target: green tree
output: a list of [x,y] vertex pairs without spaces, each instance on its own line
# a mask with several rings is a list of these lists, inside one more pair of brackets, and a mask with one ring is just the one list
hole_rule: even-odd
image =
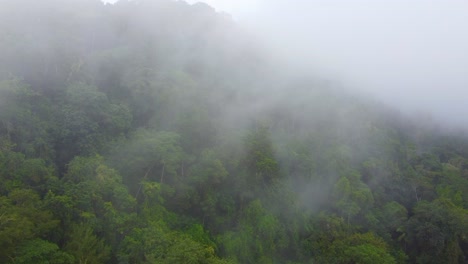
[[356,171],[352,171],[346,176],[340,178],[334,187],[333,194],[336,200],[335,206],[347,220],[348,225],[351,219],[363,210],[368,210],[372,205],[374,201],[372,193],[366,184],[361,181],[361,175]]
[[15,144],[12,150],[19,151],[32,158],[41,158],[49,160],[54,159],[55,151],[51,148],[52,144],[51,137],[48,131],[51,127],[51,123],[49,119],[49,110],[50,100],[23,82],[16,78],[12,78],[5,80],[0,80],[0,135]]
[[123,175],[124,182],[128,185],[137,198],[141,191],[141,185],[137,186],[144,181],[157,181],[161,183],[173,184],[177,182],[179,173],[182,173],[182,162],[184,158],[184,153],[179,144],[180,138],[178,134],[172,132],[154,131],[142,129],[135,132],[128,141],[116,147],[109,159],[109,163]]
[[419,202],[414,208],[414,214],[409,220],[406,227],[407,236],[405,240],[408,244],[409,250],[408,254],[415,263],[438,263],[442,262],[449,263],[459,263],[463,258],[466,252],[462,250],[461,244],[466,243],[468,225],[468,212],[464,209],[456,206],[448,200],[438,199],[431,202],[423,201]]
[[13,261],[13,263],[24,264],[34,263],[43,264],[74,264],[74,257],[64,252],[59,249],[58,245],[44,240],[39,239],[35,239],[25,242],[17,251],[16,256]]
[[109,259],[110,255],[110,247],[106,244],[104,240],[99,238],[93,233],[93,229],[89,226],[85,224],[80,224],[72,227],[67,236],[67,241],[64,247],[64,250],[75,258],[75,263],[80,264],[94,264],[105,263]]
[[250,174],[248,182],[254,186],[256,186],[270,183],[274,180],[277,180],[279,176],[279,165],[276,160],[271,139],[270,132],[266,126],[261,126],[246,136],[246,149],[247,151],[245,160],[245,164]]
[[56,160],[63,173],[66,165],[75,156],[96,154],[102,151],[107,143],[111,140],[121,136],[127,132],[131,124],[131,118],[130,110],[124,105],[110,102],[106,95],[99,91],[97,87],[83,83],[75,83],[68,86],[61,97],[54,110],[54,124],[52,132],[54,140],[54,145],[58,156]]
[[280,253],[288,245],[288,239],[285,232],[285,229],[279,221],[279,219],[265,209],[260,200],[254,200],[248,205],[242,213],[239,223],[234,231],[230,231],[223,234],[219,237],[219,241],[226,256],[231,257],[242,263],[273,263],[275,259],[281,259]]
[[0,196],[0,206],[1,210],[0,217],[0,261],[7,263],[14,258],[16,249],[29,240],[39,237],[44,237],[48,235],[50,231],[57,227],[58,221],[53,219],[51,212],[47,211],[43,203],[35,191],[24,189],[17,189],[10,192],[8,197]]

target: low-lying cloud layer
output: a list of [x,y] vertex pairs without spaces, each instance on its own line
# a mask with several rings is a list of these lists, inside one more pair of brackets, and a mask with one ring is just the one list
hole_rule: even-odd
[[[367,92],[385,102],[409,114],[422,114],[433,117],[437,122],[448,123],[458,127],[468,123],[468,53],[468,2],[460,0],[449,0],[445,1],[429,0],[405,1],[401,0],[391,1],[359,0],[355,1],[339,0],[321,0],[305,1],[293,0],[257,1],[239,0],[207,0],[203,1],[213,6],[219,11],[225,11],[233,15],[234,19],[265,39],[274,49],[276,53],[291,61],[295,65],[300,65],[301,70],[313,72],[345,86]],[[198,1],[187,1],[193,4]]]

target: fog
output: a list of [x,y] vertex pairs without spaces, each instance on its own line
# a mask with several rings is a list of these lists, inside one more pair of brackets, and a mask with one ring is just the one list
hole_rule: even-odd
[[[321,1],[277,0],[273,1],[259,0],[253,1],[243,0],[237,1],[207,0],[206,3],[221,11],[229,12],[238,23],[258,35],[273,47],[274,53],[287,59],[293,65],[300,66],[298,70],[308,71],[348,87],[368,93],[410,115],[421,115],[445,124],[447,122],[458,127],[468,123],[468,52],[468,2],[460,0],[377,1],[365,0],[350,1],[344,0]],[[199,1],[187,1],[193,3]]]
[[91,261],[100,263],[463,263],[468,255],[468,132],[452,128],[467,127],[467,94],[463,89],[467,84],[466,5],[461,2],[388,2],[302,1],[211,1],[207,4],[174,0],[121,0],[109,6],[100,0],[0,0],[0,201],[4,222],[0,221],[0,263],[34,263],[57,256],[60,263]]

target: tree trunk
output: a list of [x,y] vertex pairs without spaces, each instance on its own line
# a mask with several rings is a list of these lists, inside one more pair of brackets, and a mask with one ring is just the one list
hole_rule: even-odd
[[163,183],[164,175],[165,167],[165,163],[163,163],[162,171],[161,172],[161,176],[160,183],[162,184]]
[[[150,168],[149,166],[149,168],[145,174],[143,178],[143,180],[146,180],[149,174],[149,173],[155,165],[154,163]],[[141,190],[142,186],[141,182],[140,185],[140,186],[135,196],[135,199],[137,199]]]

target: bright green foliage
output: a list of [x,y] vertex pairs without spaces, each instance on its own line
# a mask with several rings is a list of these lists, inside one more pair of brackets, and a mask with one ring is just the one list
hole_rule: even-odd
[[[214,249],[212,245],[211,246],[201,241],[197,241],[189,235],[178,232],[170,231],[164,223],[160,221],[149,221],[149,226],[135,229],[124,239],[122,252],[119,258],[124,263],[224,263],[215,256]],[[213,244],[209,240],[208,244]]]
[[332,250],[338,253],[335,255],[339,257],[338,263],[376,263],[376,262],[389,264],[396,263],[393,257],[388,253],[387,248],[385,244],[381,239],[377,238],[368,232],[367,234],[357,234],[343,240],[332,245]]
[[381,263],[391,264],[396,263],[395,258],[390,255],[388,251],[388,247],[384,241],[381,238],[377,237],[371,233],[361,234],[358,233],[350,235],[335,237],[333,242],[322,250],[324,251],[317,259],[318,262],[325,263],[364,263],[362,264]]
[[21,188],[30,187],[40,192],[44,192],[47,186],[47,182],[53,178],[53,169],[46,165],[45,161],[41,159],[27,159],[22,153],[14,152],[8,149],[0,152],[0,164],[2,164],[0,171],[0,180],[2,181],[2,185],[0,188],[0,193],[5,194],[17,188]]
[[[100,232],[101,236],[105,237],[112,246],[117,247],[121,234],[127,231],[130,223],[134,221],[134,214],[136,203],[135,199],[129,195],[128,191],[122,184],[121,178],[115,170],[111,169],[104,165],[101,157],[97,156],[88,158],[82,157],[77,157],[68,165],[69,171],[63,179],[65,180],[65,196],[57,196],[53,194],[49,195],[54,205],[65,210],[65,215],[62,215],[62,220],[69,219],[68,215],[79,216],[79,219],[91,223],[94,230]],[[72,223],[63,223],[70,227]],[[67,197],[71,198],[69,201]]]
[[59,247],[55,244],[39,239],[27,241],[24,245],[22,245],[19,249],[16,254],[18,256],[14,258],[14,263],[25,264],[33,263],[44,264],[71,264],[75,263],[73,256],[59,250]]
[[109,258],[110,249],[108,245],[105,244],[105,241],[97,237],[93,232],[92,228],[84,224],[73,226],[69,232],[67,242],[64,247],[64,250],[75,258],[75,263],[82,264],[97,264],[106,262]]
[[10,259],[15,257],[15,250],[28,240],[33,238],[46,236],[51,230],[57,227],[58,221],[52,219],[52,213],[47,211],[39,197],[36,193],[30,190],[22,189],[18,189],[9,193],[9,197],[0,196],[0,206],[1,210],[0,217],[0,260],[5,263]]

